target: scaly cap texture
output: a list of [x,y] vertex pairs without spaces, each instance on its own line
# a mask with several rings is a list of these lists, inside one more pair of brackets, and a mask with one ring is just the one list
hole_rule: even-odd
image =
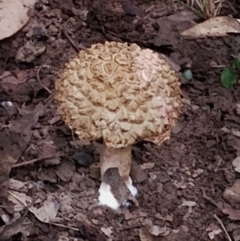
[[57,92],[56,96],[59,106],[59,112],[67,125],[76,132],[80,139],[88,139],[93,140],[103,137],[105,143],[108,147],[117,148],[125,147],[132,144],[137,140],[148,140],[160,145],[162,142],[170,137],[171,128],[175,123],[179,114],[181,105],[180,92],[180,84],[179,79],[174,71],[170,67],[168,63],[151,50],[147,49],[141,49],[137,44],[131,44],[115,42],[107,42],[104,44],[95,44],[85,50],[80,51],[78,55],[67,64],[60,74],[55,84]]

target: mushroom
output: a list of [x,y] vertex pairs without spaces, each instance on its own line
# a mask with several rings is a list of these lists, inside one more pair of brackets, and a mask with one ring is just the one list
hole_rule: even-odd
[[[100,155],[100,159],[101,177],[110,168],[117,168],[122,179],[134,197],[137,193],[137,189],[133,185],[130,176],[131,162],[132,158],[131,151],[131,146],[138,140],[143,140],[152,142],[159,145],[164,141],[170,138],[171,129],[174,125],[180,112],[181,103],[179,79],[168,63],[165,59],[160,58],[158,54],[149,49],[142,49],[136,44],[132,44],[116,42],[106,42],[103,44],[93,44],[90,48],[80,51],[76,57],[66,64],[64,69],[60,73],[55,85],[56,89],[56,99],[58,103],[58,110],[63,119],[70,129],[74,130],[80,139],[96,140],[102,138],[104,143]],[[102,181],[99,191],[99,203],[110,207],[116,209],[122,204],[117,200],[111,191],[111,185]]]

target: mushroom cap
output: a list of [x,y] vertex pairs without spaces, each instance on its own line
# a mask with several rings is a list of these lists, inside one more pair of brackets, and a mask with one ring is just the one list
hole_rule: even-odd
[[99,138],[103,138],[105,143],[108,147],[117,148],[127,147],[139,139],[153,142],[160,145],[162,142],[170,137],[171,128],[175,123],[180,112],[181,103],[180,92],[180,84],[179,79],[166,60],[160,58],[158,54],[148,49],[142,49],[136,44],[131,44],[116,42],[105,42],[105,44],[94,44],[90,48],[80,51],[78,55],[68,63],[60,73],[55,85],[56,89],[56,99],[58,103],[58,110],[63,119],[70,129],[74,130],[80,139],[85,139],[94,140]]

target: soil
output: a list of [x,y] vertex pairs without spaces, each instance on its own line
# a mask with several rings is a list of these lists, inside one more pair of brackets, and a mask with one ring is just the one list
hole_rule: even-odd
[[[137,43],[142,47],[147,47],[166,55],[176,64],[175,68],[181,72],[189,68],[193,73],[193,79],[189,81],[182,79],[182,97],[184,105],[177,126],[173,129],[171,139],[160,146],[145,142],[136,143],[133,148],[133,156],[136,164],[132,174],[134,183],[138,190],[137,198],[139,206],[123,207],[116,211],[96,205],[97,193],[100,183],[97,165],[99,158],[97,150],[101,144],[94,142],[89,143],[78,139],[64,124],[56,112],[56,104],[50,101],[32,129],[32,137],[18,163],[38,158],[42,159],[31,164],[13,168],[9,177],[22,181],[34,183],[38,188],[28,194],[33,198],[37,196],[54,197],[61,205],[57,215],[58,219],[49,224],[40,221],[29,212],[26,221],[32,223],[31,231],[27,234],[17,230],[8,236],[8,240],[87,240],[91,241],[112,240],[138,241],[165,240],[191,241],[224,240],[230,241],[227,234],[235,241],[239,240],[240,209],[223,193],[227,188],[232,187],[240,175],[234,169],[231,162],[239,155],[240,149],[239,119],[240,89],[239,83],[230,89],[223,88],[220,82],[221,66],[230,65],[233,57],[239,55],[240,35],[230,35],[225,37],[188,40],[181,37],[178,31],[192,25],[193,18],[183,21],[169,22],[169,16],[180,17],[184,8],[165,0],[151,1],[138,0],[122,5],[120,1],[56,0],[44,0],[36,5],[30,22],[23,29],[13,36],[0,42],[0,75],[7,71],[11,72],[13,77],[20,73],[22,82],[17,84],[0,82],[0,100],[2,104],[0,111],[0,125],[5,125],[21,116],[32,112],[41,104],[45,105],[51,98],[54,92],[54,81],[61,68],[82,49],[94,43],[114,40]],[[222,9],[222,14],[231,14],[239,19],[240,9],[232,0],[231,7],[227,6]],[[28,55],[26,48],[21,48],[27,43],[28,48],[35,49]],[[12,106],[5,106],[2,101],[11,101]],[[158,234],[153,232],[153,228],[158,229]]]

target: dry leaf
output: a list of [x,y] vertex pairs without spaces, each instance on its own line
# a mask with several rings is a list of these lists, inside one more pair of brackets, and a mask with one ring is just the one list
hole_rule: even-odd
[[215,235],[220,234],[222,231],[219,227],[211,223],[207,228],[206,231],[209,232],[208,235],[211,240],[213,240],[215,237]]
[[223,196],[231,205],[236,207],[240,209],[240,179],[237,179],[234,183],[232,187],[230,187],[226,188],[223,194]]
[[12,121],[8,126],[1,130],[0,135],[0,188],[1,186],[0,193],[0,197],[7,197],[8,182],[9,174],[13,165],[17,162],[20,157],[25,150],[31,138],[32,132],[32,128],[37,122],[38,118],[42,111],[42,106],[36,108],[33,112],[25,115],[16,120]]
[[170,232],[169,228],[168,228],[165,226],[162,227],[157,225],[154,225],[151,220],[145,220],[143,223],[145,226],[147,230],[151,235],[156,236],[165,236],[169,234]]
[[0,36],[0,40],[4,39],[11,36],[21,29],[28,21],[30,17],[28,13],[30,8],[34,7],[35,0],[19,0],[15,1],[11,0],[1,0],[0,3],[0,20],[1,18],[0,25],[0,30],[1,28]]
[[112,229],[114,228],[110,227],[107,228],[103,227],[102,227],[101,230],[107,237],[111,238],[112,236]]
[[145,163],[139,166],[144,170],[147,169],[152,169],[155,165],[155,163],[151,162],[149,163]]
[[141,241],[153,241],[157,238],[155,237],[154,237],[145,229],[147,228],[143,228],[139,229],[139,236]]
[[240,173],[240,157],[238,157],[234,159],[232,163],[233,166],[235,171],[239,173]]
[[237,19],[235,19],[229,16],[221,16],[219,17],[211,18],[186,30],[180,34],[186,38],[195,39],[209,37],[216,37],[225,36],[229,33],[240,33],[240,25]]
[[191,207],[192,207],[196,206],[196,202],[192,201],[188,201],[184,200],[182,204],[181,205],[181,206],[185,206],[186,208],[186,206],[190,208]]
[[26,194],[21,192],[15,191],[11,190],[13,191],[9,191],[8,200],[14,203],[14,211],[18,212],[23,210],[25,207],[26,206],[32,202],[32,198],[31,197],[26,195]]
[[204,171],[205,170],[199,168],[195,170],[194,171],[192,175],[192,177],[196,178],[197,177],[203,173]]
[[141,183],[146,180],[147,180],[148,176],[147,175],[144,171],[137,163],[137,162],[133,160],[131,166],[131,172],[130,174],[132,179],[134,183]]
[[196,207],[196,202],[192,201],[188,201],[184,200],[182,204],[181,205],[181,206],[186,207],[188,207],[188,211],[187,212],[184,216],[183,219],[185,220],[189,217],[192,212],[192,209],[195,205]]
[[240,210],[236,210],[232,208],[229,204],[224,203],[224,205],[221,211],[225,214],[228,215],[229,219],[233,220],[233,221],[237,220],[240,221]]
[[40,208],[32,207],[31,206],[30,210],[36,217],[38,219],[43,222],[47,223],[52,221],[56,218],[58,211],[60,207],[59,201],[58,203],[55,198],[51,193],[45,201],[44,201],[42,206]]
[[240,241],[240,228],[239,228],[235,230],[234,230],[232,234],[232,236],[234,241]]

